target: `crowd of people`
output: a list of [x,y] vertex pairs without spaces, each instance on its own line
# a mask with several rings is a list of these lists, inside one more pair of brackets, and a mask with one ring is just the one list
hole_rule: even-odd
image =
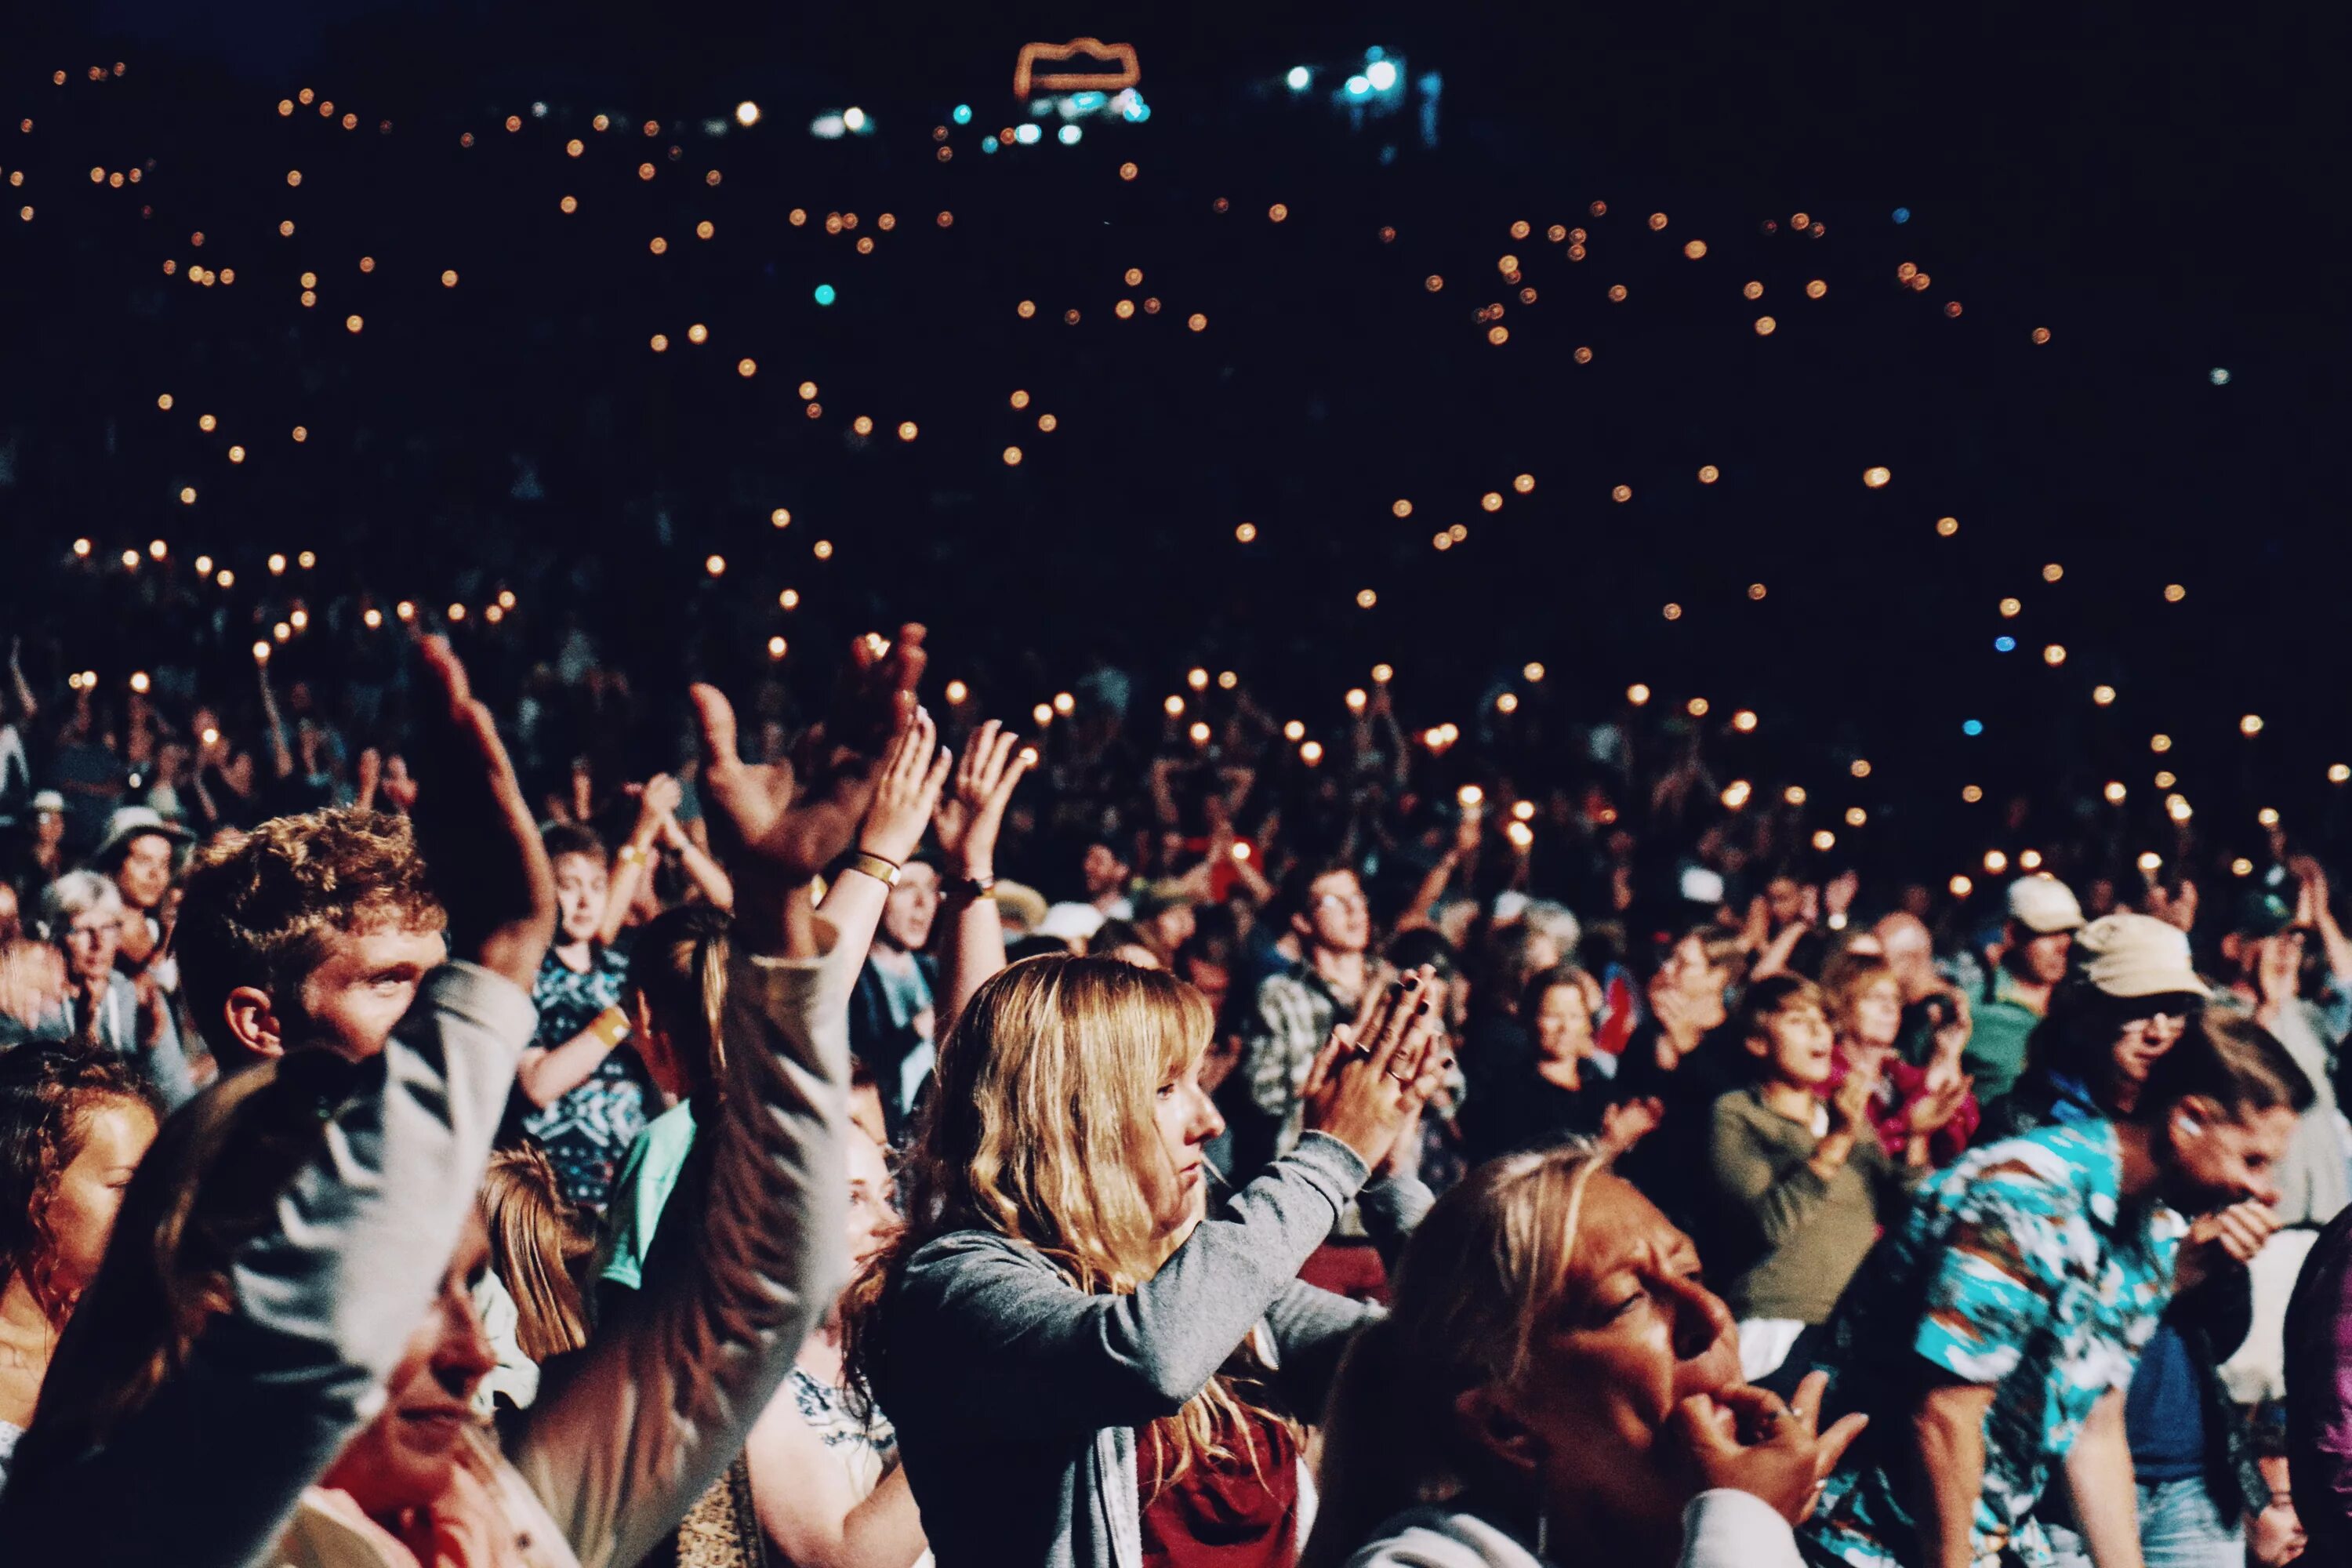
[[[704,683],[677,714],[568,627],[547,664],[485,668],[352,602],[339,661],[302,679],[157,659],[119,706],[78,675],[53,689],[12,657],[0,771],[0,1539],[14,1560],[380,1568],[671,1564],[1503,1568],[1591,1561],[1711,1568],[2214,1568],[2352,1560],[2352,1128],[2337,1106],[2352,956],[2326,869],[2288,839],[2231,898],[2056,866],[2009,881],[1990,924],[1903,881],[1804,859],[1760,812],[1739,830],[1694,813],[1701,747],[1591,746],[1614,782],[1536,780],[1527,747],[1415,744],[1375,683],[1328,759],[1284,766],[1276,724],[1237,696],[1202,736],[1106,667],[1022,733],[928,675],[925,629],[858,637],[824,695],[766,678],[740,709]],[[645,732],[688,738],[630,777]]]

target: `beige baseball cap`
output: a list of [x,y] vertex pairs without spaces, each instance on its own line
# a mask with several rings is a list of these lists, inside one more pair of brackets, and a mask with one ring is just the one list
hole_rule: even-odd
[[2076,898],[2064,883],[2047,874],[2024,877],[2011,883],[2007,895],[2008,917],[2040,936],[2075,930],[2084,925],[2084,919]]
[[2095,988],[2110,996],[2125,999],[2175,994],[2209,997],[2211,992],[2194,972],[2187,933],[2163,921],[2136,913],[2119,912],[2107,915],[2083,927],[2075,936],[2075,952],[2085,977]]

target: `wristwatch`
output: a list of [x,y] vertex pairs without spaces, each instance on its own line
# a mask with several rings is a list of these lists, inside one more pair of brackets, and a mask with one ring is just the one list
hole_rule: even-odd
[[940,889],[942,897],[958,897],[976,900],[989,896],[996,884],[995,876],[991,875],[982,877],[957,877],[940,879]]

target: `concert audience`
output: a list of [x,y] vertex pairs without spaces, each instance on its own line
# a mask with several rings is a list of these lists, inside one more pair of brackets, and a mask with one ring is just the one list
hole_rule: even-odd
[[[23,1426],[0,1539],[89,1555],[168,1549],[92,1499],[161,1487],[173,1562],[668,1564],[718,1542],[798,1564],[1433,1563],[1936,1563],[2000,1551],[2034,1568],[2268,1561],[2352,1532],[2332,1496],[2332,1389],[2345,1361],[2322,1241],[2287,1332],[2288,1420],[2265,1436],[2220,1374],[2239,1341],[2283,1331],[2246,1272],[2281,1226],[2322,1225],[2352,1200],[2336,1073],[2352,1008],[2352,956],[2317,860],[2287,848],[2229,898],[2155,883],[2124,912],[2094,850],[2007,885],[1997,931],[1916,885],[1792,854],[1769,815],[1699,811],[1698,743],[1562,762],[1483,732],[1451,753],[1405,735],[1383,687],[1317,769],[1238,695],[1202,755],[1138,704],[1129,739],[1107,675],[1025,741],[953,692],[944,723],[913,703],[925,637],[860,638],[831,700],[763,671],[746,712],[699,688],[700,756],[650,742],[659,710],[571,619],[542,666],[484,659],[523,767],[507,769],[452,655],[429,651],[422,679],[341,615],[341,662],[213,694],[191,668],[126,703],[19,677],[0,804],[0,1077],[48,1086],[13,1100],[0,1180],[31,1227],[0,1248],[0,1438]],[[269,1430],[232,1479],[199,1436],[209,1411]],[[1878,1422],[1814,1436],[1825,1399]],[[105,1263],[107,1193],[137,1165]]]

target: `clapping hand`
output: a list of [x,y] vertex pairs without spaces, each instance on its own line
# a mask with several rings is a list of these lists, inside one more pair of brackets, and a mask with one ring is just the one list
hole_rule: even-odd
[[1921,1093],[1906,1109],[1906,1127],[1914,1135],[1930,1134],[1948,1127],[1973,1089],[1973,1077],[1954,1074],[1938,1077],[1931,1072]]
[[1633,1099],[1607,1106],[1602,1114],[1600,1142],[1612,1155],[1623,1155],[1663,1123],[1665,1112],[1664,1099],[1654,1096]]
[[1857,1133],[1869,1125],[1869,1112],[1878,1081],[1875,1074],[1857,1069],[1850,1071],[1838,1086],[1831,1104],[1832,1130]]
[[1399,1132],[1416,1121],[1422,1107],[1441,1087],[1444,1070],[1431,1047],[1443,1030],[1443,1016],[1426,997],[1434,993],[1433,971],[1424,967],[1376,992],[1355,1025],[1338,1025],[1312,1065],[1301,1093],[1306,1131],[1326,1132],[1351,1147],[1370,1168],[1379,1169],[1388,1157]]
[[941,849],[959,876],[977,879],[992,876],[995,846],[1014,787],[1034,761],[1034,753],[1018,747],[1016,734],[989,719],[971,735],[968,750],[956,772],[952,791],[940,800],[932,821]]
[[860,850],[901,866],[919,845],[954,761],[951,752],[937,746],[937,727],[927,710],[919,707],[900,733],[878,776],[873,800],[857,841]]

